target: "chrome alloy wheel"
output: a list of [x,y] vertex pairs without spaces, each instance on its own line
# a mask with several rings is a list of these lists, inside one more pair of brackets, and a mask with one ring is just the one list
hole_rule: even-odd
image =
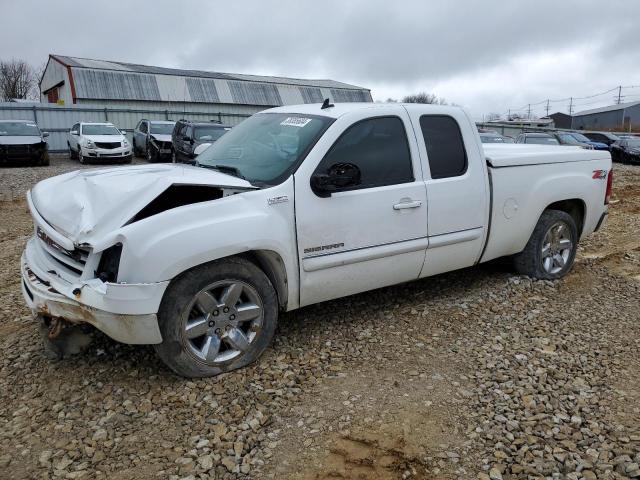
[[555,274],[561,271],[565,266],[569,260],[573,249],[573,243],[569,227],[564,222],[560,221],[553,224],[547,232],[544,238],[542,248],[542,264],[545,271],[550,274]]
[[209,285],[196,294],[183,314],[182,323],[183,340],[191,354],[207,364],[217,364],[224,363],[242,356],[251,349],[261,330],[264,312],[262,301],[256,290],[248,284],[237,280],[223,280]]

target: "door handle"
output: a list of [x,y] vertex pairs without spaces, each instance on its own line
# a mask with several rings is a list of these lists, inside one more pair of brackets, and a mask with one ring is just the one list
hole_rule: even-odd
[[420,207],[423,203],[420,201],[405,201],[407,202],[403,202],[393,205],[393,210],[398,210],[416,208]]

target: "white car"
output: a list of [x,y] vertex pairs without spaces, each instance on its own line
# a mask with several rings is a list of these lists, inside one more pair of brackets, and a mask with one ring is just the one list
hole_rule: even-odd
[[71,159],[77,159],[82,163],[89,161],[113,161],[123,163],[131,163],[132,159],[132,149],[130,144],[125,135],[111,123],[84,122],[80,122],[73,125],[69,131],[68,144]]
[[211,376],[249,364],[267,348],[274,334],[279,312],[469,266],[513,254],[517,272],[541,279],[560,279],[571,269],[579,240],[601,227],[606,216],[612,178],[609,152],[531,145],[482,145],[474,121],[460,108],[412,104],[326,104],[289,106],[259,112],[230,131],[198,157],[196,166],[169,164],[73,172],[39,182],[27,195],[36,233],[28,242],[22,258],[23,293],[28,306],[56,332],[62,321],[92,324],[116,340],[133,344],[154,344],[161,359],[177,373],[190,377]]

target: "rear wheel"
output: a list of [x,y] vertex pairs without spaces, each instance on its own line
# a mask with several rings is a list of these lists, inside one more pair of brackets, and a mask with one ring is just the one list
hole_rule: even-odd
[[187,377],[207,377],[241,368],[256,360],[269,345],[275,333],[278,311],[277,297],[274,289],[267,277],[256,265],[242,258],[233,257],[200,266],[188,271],[176,279],[165,292],[158,315],[163,342],[154,348],[160,357],[174,372]]
[[546,210],[541,216],[524,250],[513,258],[517,272],[535,278],[553,280],[564,277],[572,267],[577,249],[578,239],[578,233],[575,221],[570,215],[563,211],[555,210]]

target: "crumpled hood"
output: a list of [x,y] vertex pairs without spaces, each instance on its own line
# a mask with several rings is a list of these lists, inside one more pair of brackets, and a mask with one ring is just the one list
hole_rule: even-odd
[[27,145],[40,143],[44,140],[39,136],[0,136],[0,145]]
[[151,134],[150,136],[154,139],[158,141],[165,142],[172,142],[172,136],[169,134]]
[[245,180],[207,169],[193,166],[168,164],[169,165],[147,165],[75,171],[41,181],[30,192],[34,206],[38,212],[50,225],[77,244],[88,243],[104,234],[121,227],[152,200],[171,185],[206,185],[230,188],[254,188]]

